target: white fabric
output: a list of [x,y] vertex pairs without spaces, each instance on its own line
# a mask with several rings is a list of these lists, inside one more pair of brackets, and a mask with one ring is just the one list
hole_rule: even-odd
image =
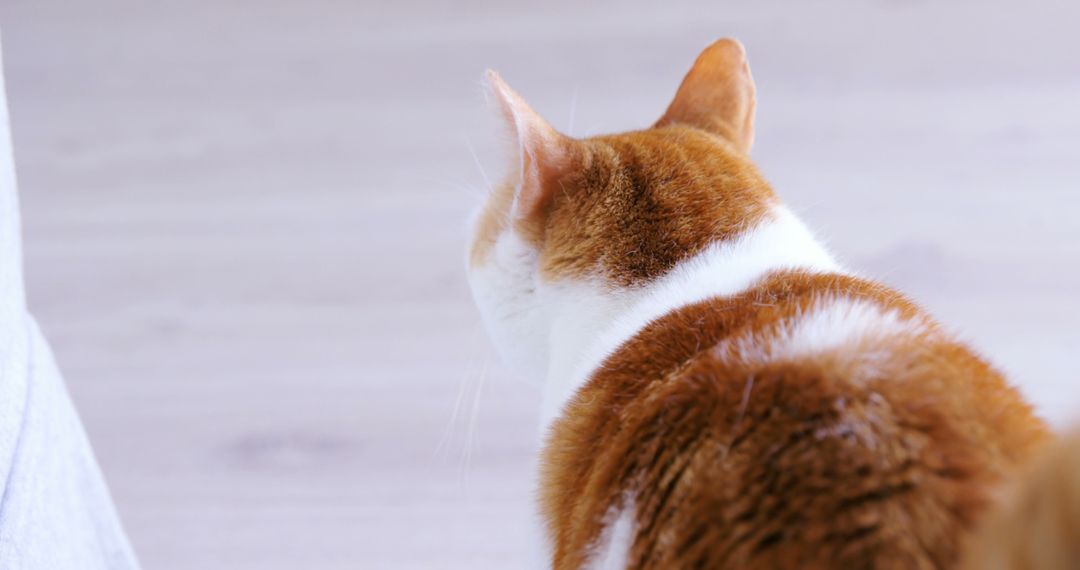
[[25,307],[22,274],[20,234],[13,159],[2,69],[0,69],[0,570],[62,570],[133,569],[138,567],[79,419],[71,403],[48,346]]

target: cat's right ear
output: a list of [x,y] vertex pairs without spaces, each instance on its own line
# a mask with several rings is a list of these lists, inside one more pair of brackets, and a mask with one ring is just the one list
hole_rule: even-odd
[[737,40],[726,38],[714,42],[701,53],[679,87],[674,99],[663,116],[654,126],[660,127],[672,124],[684,124],[696,127],[721,135],[733,143],[743,152],[749,153],[754,139],[754,117],[756,102],[756,90],[747,60],[744,47]]
[[491,93],[497,102],[501,114],[507,124],[515,142],[515,160],[520,178],[513,203],[513,215],[518,219],[532,219],[542,214],[558,187],[559,178],[571,167],[576,141],[558,132],[536,112],[492,70],[488,70],[485,75]]

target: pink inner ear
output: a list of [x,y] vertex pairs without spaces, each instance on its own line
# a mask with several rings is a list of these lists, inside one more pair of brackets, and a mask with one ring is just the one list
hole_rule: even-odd
[[572,140],[555,130],[494,72],[489,70],[487,76],[490,87],[499,103],[501,111],[516,139],[518,166],[521,178],[515,201],[514,214],[515,218],[530,218],[540,213],[557,186],[557,180],[568,164]]
[[743,46],[736,39],[721,39],[711,45],[701,53],[679,87],[675,97],[665,113],[655,126],[660,127],[680,123],[708,130],[729,139],[744,152],[749,152],[754,140],[753,124],[756,101],[756,91]]

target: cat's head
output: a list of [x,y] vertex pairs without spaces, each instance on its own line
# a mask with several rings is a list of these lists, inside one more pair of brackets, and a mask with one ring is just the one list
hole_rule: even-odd
[[573,320],[573,334],[588,334],[589,313],[617,311],[619,302],[714,242],[733,239],[770,215],[774,194],[747,157],[753,140],[755,89],[742,44],[726,38],[709,46],[697,59],[663,116],[650,128],[613,135],[576,139],[557,132],[494,72],[486,74],[490,89],[512,134],[514,159],[507,179],[494,189],[477,217],[467,253],[469,280],[489,331],[506,360],[525,373],[541,373],[547,366],[553,336],[560,335],[560,321]]

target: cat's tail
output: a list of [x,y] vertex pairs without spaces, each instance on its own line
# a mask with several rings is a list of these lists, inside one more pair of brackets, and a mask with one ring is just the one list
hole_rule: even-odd
[[1013,487],[1004,493],[998,506],[989,514],[967,550],[965,570],[1051,570],[1080,568],[1080,431],[1076,431],[1049,447],[1029,472],[1020,477]]

